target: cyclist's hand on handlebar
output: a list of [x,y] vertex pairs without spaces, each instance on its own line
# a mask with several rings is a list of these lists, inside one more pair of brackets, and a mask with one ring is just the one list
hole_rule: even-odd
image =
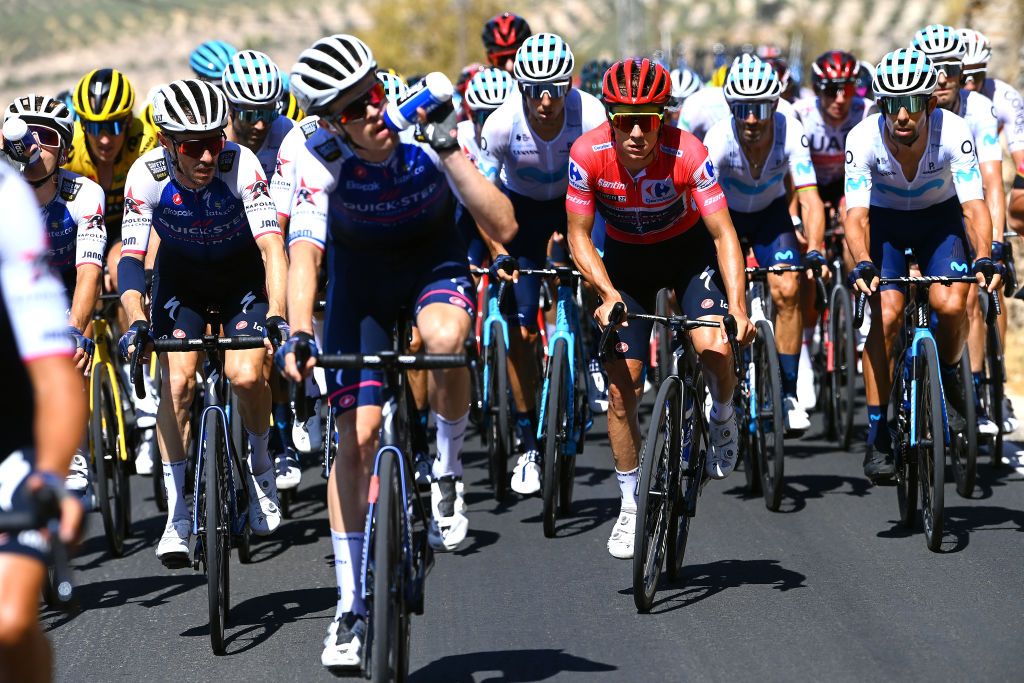
[[594,313],[594,318],[602,328],[608,327],[612,310],[616,304],[622,304],[624,309],[623,317],[620,327],[628,327],[628,323],[625,318],[628,311],[620,295],[616,292],[614,295],[607,298],[598,306]]
[[77,370],[88,376],[90,372],[95,344],[93,340],[85,337],[81,330],[73,326],[69,325],[67,330],[76,346],[74,357],[74,362]]
[[860,261],[853,270],[850,277],[855,289],[860,292],[869,295],[873,294],[878,288],[880,275],[877,269],[873,263],[869,261]]
[[48,472],[35,472],[28,479],[27,484],[30,491],[36,492],[44,488],[50,488],[60,505],[60,541],[70,547],[77,543],[83,530],[84,509],[78,497],[70,495],[65,491],[63,479],[54,473]]
[[812,279],[818,275],[827,281],[831,276],[831,271],[829,270],[827,261],[824,255],[818,250],[811,250],[806,253],[803,258],[803,265],[814,269],[806,272],[808,279]]
[[518,263],[515,258],[506,253],[496,255],[490,268],[490,275],[492,279],[499,279],[508,282],[517,282],[519,278]]
[[280,316],[268,316],[265,322],[264,329],[264,344],[269,354],[273,354],[275,350],[281,346],[290,336],[291,332],[288,324],[284,318]]
[[148,321],[142,320],[137,320],[131,324],[127,331],[120,338],[118,344],[118,348],[123,360],[128,362],[132,353],[135,351],[136,340],[141,336],[148,338],[150,329]]
[[[753,342],[755,335],[755,328],[746,313],[742,313],[737,311],[732,311],[731,314],[736,322],[736,338],[738,343],[742,346],[747,346]],[[724,343],[728,343],[728,335],[723,318],[723,322],[720,327],[721,333],[721,338]]]
[[[314,337],[308,333],[299,331],[293,334],[283,343],[274,355],[275,363],[284,376],[295,382],[302,382],[312,371],[316,364],[316,360],[319,354],[319,350]],[[297,355],[306,359],[300,364],[296,360]]]
[[975,260],[973,270],[979,284],[988,292],[996,291],[1001,285],[1002,279],[1000,268],[995,264],[991,258],[986,257],[982,257]]

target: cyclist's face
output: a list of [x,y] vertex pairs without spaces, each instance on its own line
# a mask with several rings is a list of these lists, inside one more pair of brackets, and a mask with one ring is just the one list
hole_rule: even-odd
[[959,96],[961,85],[959,76],[953,77],[947,77],[945,73],[940,69],[938,73],[937,85],[934,94],[937,99],[939,107],[944,109],[953,110],[957,108],[957,103]]
[[38,147],[40,151],[40,162],[25,168],[25,178],[30,181],[38,181],[46,177],[55,172],[58,166],[62,151],[60,146],[53,147],[40,144]]
[[746,119],[736,119],[736,126],[742,143],[750,145],[755,144],[764,139],[773,123],[774,120],[773,116],[763,119],[756,118],[754,114],[750,114]]
[[90,154],[95,161],[102,164],[113,164],[122,150],[127,137],[128,125],[125,125],[120,134],[114,135],[105,130],[96,136],[86,133],[85,137]]
[[821,91],[820,98],[822,109],[829,118],[835,121],[842,121],[846,119],[849,114],[855,89],[852,83],[847,87],[832,87]]
[[[231,124],[235,140],[244,146],[255,152],[261,148],[270,130],[272,124],[262,120],[258,120],[254,122],[247,122],[242,120],[237,114],[237,112],[232,111],[231,116]],[[271,110],[276,107],[268,107],[264,109]]]
[[211,149],[204,149],[195,156],[191,155],[184,150],[180,143],[184,141],[211,141],[224,139],[222,130],[218,130],[205,133],[187,134],[182,134],[181,139],[176,139],[160,134],[159,139],[162,145],[171,150],[176,159],[177,170],[179,179],[190,188],[195,189],[205,187],[213,180],[216,170],[216,163],[219,152],[215,155]]
[[904,145],[912,145],[918,138],[921,131],[927,124],[927,115],[934,110],[937,104],[937,100],[933,95],[925,109],[911,114],[906,108],[902,108],[895,114],[884,114],[888,131],[895,141]]
[[[333,132],[345,135],[358,147],[374,153],[388,153],[396,146],[397,136],[386,127],[383,120],[383,113],[387,103],[386,98],[374,106],[367,96],[371,88],[378,84],[375,74],[370,73],[360,84],[331,103],[325,116],[321,117],[320,124]],[[365,100],[361,111],[354,116],[361,116],[343,124],[338,121],[339,116],[349,105],[359,100]]]
[[[986,71],[976,71],[967,75],[964,82],[963,88],[969,91],[973,91],[980,92],[984,85],[986,78]],[[980,67],[976,65],[974,66],[965,66],[965,70],[976,69]]]
[[565,97],[552,97],[549,92],[544,92],[541,98],[524,97],[528,114],[531,121],[540,124],[550,124],[558,121],[564,110]]
[[636,168],[639,163],[651,158],[660,134],[660,127],[655,127],[645,133],[641,129],[640,125],[634,125],[630,131],[626,132],[614,126],[611,127],[615,138],[617,157],[628,168]]

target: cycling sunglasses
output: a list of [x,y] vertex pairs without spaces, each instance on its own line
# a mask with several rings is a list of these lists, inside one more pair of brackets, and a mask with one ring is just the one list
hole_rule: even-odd
[[336,130],[340,131],[341,126],[366,118],[367,107],[372,106],[379,109],[386,100],[386,92],[383,84],[378,81],[373,84],[363,95],[347,105],[337,114],[325,114],[321,117]]
[[933,65],[936,71],[942,74],[947,80],[955,80],[960,79],[963,73],[963,65],[959,62],[946,62],[944,63],[936,63]]
[[522,94],[529,99],[540,99],[547,93],[551,99],[558,99],[564,97],[571,87],[571,82],[565,81],[556,83],[534,83],[520,82],[519,87]]
[[624,133],[628,134],[632,133],[634,127],[639,127],[641,132],[645,134],[659,128],[661,124],[664,114],[659,112],[617,111],[619,112],[608,112],[608,118],[612,126],[616,129]]
[[926,108],[930,98],[928,95],[900,95],[902,96],[880,97],[877,100],[878,105],[883,112],[888,115],[893,116],[897,115],[901,109],[905,109],[912,114],[920,112]]
[[130,120],[130,115],[117,119],[96,122],[83,120],[83,125],[86,133],[91,136],[98,137],[102,134],[106,133],[111,136],[116,136],[126,129]]
[[280,116],[280,112],[276,108],[270,109],[252,109],[234,108],[233,113],[238,120],[245,123],[254,124],[261,121],[267,124],[271,124]]
[[739,121],[746,121],[752,114],[757,121],[762,121],[771,117],[773,113],[773,102],[738,102],[730,105],[730,109],[734,117]]
[[518,49],[509,49],[511,50],[497,51],[487,53],[488,61],[493,65],[491,66],[499,67],[503,66],[506,61],[515,57]]
[[172,140],[178,153],[194,159],[200,159],[208,150],[213,157],[217,157],[223,149],[225,144],[225,137],[223,133],[218,137],[184,140]]
[[830,98],[836,98],[841,91],[847,99],[851,98],[855,92],[855,83],[851,82],[843,83],[822,83],[817,89],[820,95]]
[[48,147],[60,147],[63,143],[62,139],[57,130],[39,125],[28,125],[27,127],[29,132],[34,134],[40,145]]

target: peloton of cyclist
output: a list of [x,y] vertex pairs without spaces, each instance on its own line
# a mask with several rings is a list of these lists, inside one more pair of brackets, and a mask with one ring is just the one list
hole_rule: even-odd
[[[568,193],[565,201],[570,251],[579,270],[602,298],[594,318],[607,327],[612,306],[622,301],[630,313],[653,312],[658,289],[673,288],[683,313],[689,317],[719,320],[729,312],[737,319],[739,341],[748,344],[754,331],[746,315],[744,264],[740,246],[708,152],[693,135],[662,123],[671,92],[670,72],[650,59],[629,59],[615,63],[605,75],[603,88],[606,122],[577,139],[570,152]],[[624,559],[632,557],[636,516],[636,487],[640,441],[638,408],[652,327],[651,323],[634,320],[618,329],[614,353],[605,365],[609,381],[608,429],[621,498],[620,511],[607,544],[611,556]],[[707,474],[719,480],[731,474],[737,459],[737,422],[731,405],[736,378],[724,329],[700,328],[690,334],[700,356],[712,400]],[[607,233],[603,261],[590,238],[595,212],[605,216]]]

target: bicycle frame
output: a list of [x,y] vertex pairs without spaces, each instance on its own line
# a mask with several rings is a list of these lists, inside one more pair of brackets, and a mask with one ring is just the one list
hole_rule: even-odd
[[[118,435],[117,442],[119,459],[123,461],[128,461],[128,450],[126,442],[126,430],[117,370],[112,359],[111,347],[112,343],[110,330],[106,320],[102,316],[96,315],[93,319],[93,335],[95,342],[92,370],[90,374],[89,387],[90,414],[95,408],[93,404],[93,386],[97,372],[106,372],[112,389],[116,418],[118,422]],[[96,453],[91,454],[94,460]],[[94,448],[94,444],[90,444],[90,448]]]
[[[492,323],[498,322],[501,328],[506,349],[509,349],[509,340],[508,323],[500,309],[501,298],[506,288],[505,282],[497,283],[491,281],[488,285],[489,289],[493,290],[487,300],[488,313],[483,323],[482,333],[481,356],[486,358],[486,351],[492,345],[491,332]],[[483,370],[482,414],[487,421],[491,406],[487,403],[490,393],[491,373],[492,369],[489,364],[483,363]]]

